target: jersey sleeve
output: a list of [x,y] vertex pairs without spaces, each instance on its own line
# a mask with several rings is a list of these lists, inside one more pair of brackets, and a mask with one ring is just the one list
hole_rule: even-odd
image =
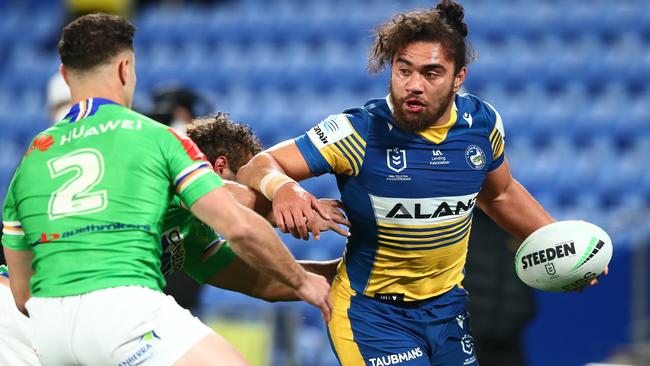
[[231,248],[228,242],[217,235],[215,239],[201,250],[197,252],[196,248],[193,249],[187,248],[196,243],[187,243],[185,249],[187,253],[183,267],[183,271],[195,280],[199,284],[205,284],[209,278],[223,269],[231,263],[237,256]]
[[197,200],[210,191],[223,185],[221,178],[215,173],[205,156],[191,139],[184,135],[179,134],[172,129],[168,127],[168,145],[166,149],[168,167],[177,193],[181,198],[187,207],[191,207]]
[[9,188],[3,206],[3,213],[2,245],[13,250],[17,250],[22,251],[31,249],[28,243],[17,211],[13,190],[13,181]]
[[346,111],[345,113],[329,116],[304,134],[296,138],[295,142],[310,168],[311,172],[317,176],[327,173],[342,174],[353,176],[358,175],[364,160],[366,143],[364,138],[367,136],[368,124],[367,112],[358,109]]
[[490,132],[489,136],[493,159],[487,171],[492,171],[498,168],[503,163],[505,148],[505,133],[502,119],[500,115],[493,106],[485,102],[486,106],[485,110],[488,118],[488,129]]

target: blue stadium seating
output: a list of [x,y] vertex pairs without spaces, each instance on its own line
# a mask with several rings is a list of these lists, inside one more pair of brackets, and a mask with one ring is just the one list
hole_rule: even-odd
[[[556,0],[492,0],[466,3],[469,36],[480,57],[470,67],[465,89],[486,99],[499,110],[505,123],[508,157],[513,173],[557,219],[582,218],[606,227],[617,243],[649,242],[650,231],[647,221],[650,204],[650,25],[650,11],[643,0],[571,2]],[[250,124],[267,146],[301,133],[330,114],[363,104],[367,99],[386,96],[388,73],[368,77],[365,67],[371,41],[371,29],[397,11],[433,6],[430,1],[416,0],[377,2],[366,0],[353,1],[241,0],[208,4],[192,4],[184,6],[152,5],[141,10],[135,15],[138,82],[135,106],[149,107],[152,88],[162,84],[178,84],[197,89],[213,101],[216,109],[229,112],[237,120]],[[0,1],[0,111],[0,192],[3,196],[14,168],[34,134],[46,127],[45,88],[48,77],[58,69],[54,39],[66,15],[60,5],[44,0]],[[318,354],[320,323],[312,308],[303,308],[305,340],[301,340],[300,364],[316,366],[337,364],[329,351]],[[289,240],[291,250],[300,258],[334,258],[340,255],[344,242],[334,234],[326,234],[320,242],[308,243]],[[255,307],[260,303],[209,290],[203,298],[205,307],[225,299],[239,305]],[[306,184],[319,198],[338,195],[333,178]]]

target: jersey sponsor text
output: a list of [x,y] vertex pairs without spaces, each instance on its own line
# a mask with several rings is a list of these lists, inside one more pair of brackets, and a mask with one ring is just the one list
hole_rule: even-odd
[[408,351],[396,354],[392,354],[390,355],[373,358],[368,358],[372,366],[382,366],[395,365],[407,361],[418,358],[423,356],[424,354],[420,347],[418,347]]
[[396,224],[428,224],[437,223],[464,216],[473,210],[477,193],[471,195],[448,197],[424,198],[402,198],[382,197],[370,195],[376,217],[378,222]]
[[94,136],[113,131],[119,128],[131,130],[142,130],[142,122],[139,120],[135,121],[131,120],[117,120],[115,121],[108,121],[95,126],[89,126],[83,125],[75,126],[68,134],[61,137],[60,145],[64,145],[74,140],[91,136]]

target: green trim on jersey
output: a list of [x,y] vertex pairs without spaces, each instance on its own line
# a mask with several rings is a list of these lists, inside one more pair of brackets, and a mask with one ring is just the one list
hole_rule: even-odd
[[3,245],[14,250],[33,250],[32,266],[35,272],[30,283],[32,297],[56,297],[82,294],[99,289],[130,285],[141,286],[160,291],[166,284],[160,269],[162,220],[172,196],[178,194],[188,207],[205,194],[223,184],[194,143],[186,137],[180,136],[168,127],[108,100],[93,98],[76,104],[66,118],[44,131],[35,138],[13,177],[3,208]]
[[164,275],[167,276],[181,270],[186,273],[200,284],[205,284],[209,278],[220,271],[233,261],[236,255],[232,250],[228,242],[224,239],[210,227],[202,222],[180,206],[180,200],[176,196],[170,204],[170,208],[165,216],[162,240],[163,252],[161,268]]

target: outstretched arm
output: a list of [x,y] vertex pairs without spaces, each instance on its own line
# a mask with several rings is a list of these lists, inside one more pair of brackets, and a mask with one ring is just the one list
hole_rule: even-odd
[[[237,202],[261,215],[272,225],[277,227],[275,216],[272,209],[272,203],[260,193],[242,184],[236,182],[224,180],[225,187],[233,196]],[[316,213],[314,214],[315,223],[307,225],[307,230],[311,233],[331,230],[341,235],[346,237],[350,235],[348,231],[338,225],[344,225],[349,228],[350,224],[341,211],[343,207],[339,200],[328,199],[320,199],[319,202],[324,211],[331,217],[331,220],[326,220]]]
[[[300,300],[291,288],[280,282],[268,276],[264,275],[238,258],[235,258],[227,267],[207,279],[207,283],[215,287],[237,292],[271,302],[280,301],[295,301]],[[306,271],[325,277],[330,284],[333,281],[340,258],[328,261],[297,261]]]
[[[316,198],[305,190],[296,182],[312,176],[309,166],[293,140],[289,140],[275,146],[268,150],[257,155],[247,164],[238,170],[237,177],[238,181],[260,192],[273,201],[273,210],[277,226],[284,232],[289,232],[296,237],[308,239],[308,232],[307,223],[312,223],[316,221],[315,212],[327,220],[332,219],[319,203]],[[313,230],[314,239],[319,237],[319,230]]]
[[[515,237],[524,239],[541,227],[557,221],[550,215],[544,209],[521,184],[512,177],[506,160],[501,166],[488,174],[478,197],[478,203],[481,209],[501,227]],[[598,284],[598,279],[593,279],[589,284],[593,286]],[[608,268],[604,269],[603,275],[608,275]]]
[[233,250],[240,258],[263,273],[286,285],[294,291],[296,296],[320,308],[322,312],[324,319],[329,320],[331,306],[329,300],[329,286],[325,278],[307,272],[298,264],[268,223],[260,216],[237,202],[225,188],[221,187],[212,190],[194,203],[190,208],[194,215],[223,235],[228,239]]

